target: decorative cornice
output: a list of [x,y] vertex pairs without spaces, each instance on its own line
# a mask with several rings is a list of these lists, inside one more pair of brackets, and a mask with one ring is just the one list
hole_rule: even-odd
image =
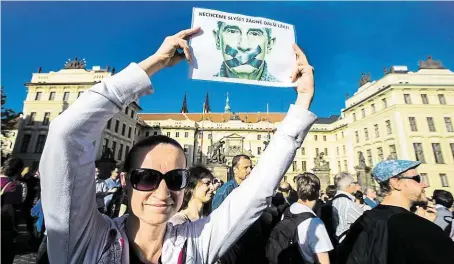
[[42,86],[59,85],[63,85],[67,86],[72,85],[90,85],[92,86],[100,82],[101,81],[96,81],[98,82],[80,82],[62,83],[33,83],[29,82],[24,84],[26,86]]
[[64,69],[85,69],[86,67],[86,60],[84,59],[83,58],[80,62],[76,56],[73,60],[68,59],[66,63],[65,61]]

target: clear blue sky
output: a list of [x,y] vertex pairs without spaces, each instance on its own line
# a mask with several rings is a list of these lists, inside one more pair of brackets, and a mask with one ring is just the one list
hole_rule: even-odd
[[[89,67],[95,65],[110,66],[120,70],[133,61],[139,61],[154,52],[166,36],[190,26],[193,6],[272,19],[295,25],[299,45],[303,47],[316,71],[316,96],[311,110],[321,117],[338,114],[344,106],[346,93],[352,94],[357,90],[361,72],[370,72],[373,80],[383,76],[383,68],[395,65],[407,65],[412,70],[417,70],[417,62],[429,55],[441,60],[446,67],[454,71],[454,3],[430,2],[333,2],[310,3],[306,2],[249,2],[245,3],[223,2],[46,2],[39,3],[26,2],[2,2],[1,17],[1,82],[8,97],[6,106],[21,112],[26,93],[24,83],[30,81],[32,75],[41,65],[44,72],[60,70],[68,57],[86,58]],[[285,111],[296,97],[292,88],[268,88],[256,86],[189,80],[188,75],[188,66],[183,63],[175,67],[164,70],[152,78],[156,93],[141,99],[140,104],[146,112],[178,112],[185,92],[188,93],[189,112],[201,112],[205,94],[209,92],[212,112],[223,111],[226,93],[230,92],[231,111],[242,112],[266,111],[266,103],[272,112]]]

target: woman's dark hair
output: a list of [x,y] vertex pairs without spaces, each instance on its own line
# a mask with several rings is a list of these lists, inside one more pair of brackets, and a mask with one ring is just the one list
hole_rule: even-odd
[[360,203],[360,204],[364,204],[365,202],[364,203],[363,193],[361,191],[357,191],[354,195],[356,199],[358,199]]
[[[211,180],[215,179],[210,170],[209,170],[205,167],[201,165],[197,165],[189,169],[190,174],[188,184],[187,186],[184,190],[184,196],[182,205],[180,209],[181,210],[183,210],[187,208],[189,202],[192,198],[196,187],[200,180],[204,179],[205,178],[210,178],[210,181]],[[205,203],[203,209],[203,214],[204,216],[208,215],[211,208],[211,203]]]
[[2,172],[5,176],[14,177],[16,177],[21,174],[21,173],[24,168],[24,164],[22,159],[14,156],[12,156],[5,161],[3,165]]
[[[146,148],[152,148],[160,144],[169,144],[179,149],[184,153],[184,150],[180,144],[175,140],[169,137],[162,135],[154,135],[145,138],[136,143],[127,154],[124,164],[123,169],[124,172],[130,172],[130,170],[135,168],[132,167],[137,157],[137,154],[141,149]],[[187,159],[186,156],[185,154],[185,160],[186,158]],[[186,165],[187,164],[187,160],[186,161]]]

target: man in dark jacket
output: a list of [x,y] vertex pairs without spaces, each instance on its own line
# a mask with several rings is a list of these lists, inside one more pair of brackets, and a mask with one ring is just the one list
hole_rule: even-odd
[[416,169],[421,162],[402,160],[388,160],[378,163],[373,171],[374,178],[379,182],[381,191],[385,196],[383,202],[373,209],[366,212],[352,225],[346,238],[338,248],[338,263],[367,263],[372,264],[385,263],[389,264],[422,263],[454,263],[454,244],[440,228],[431,221],[410,212],[410,207],[415,204],[427,201],[424,189],[427,187],[418,174]]

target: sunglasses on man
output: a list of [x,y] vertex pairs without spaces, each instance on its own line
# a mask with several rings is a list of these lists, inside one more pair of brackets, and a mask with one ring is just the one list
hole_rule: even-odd
[[182,190],[187,186],[189,177],[189,171],[186,169],[177,169],[166,172],[168,173],[163,174],[157,170],[145,168],[140,168],[138,169],[133,169],[130,173],[130,182],[133,188],[139,191],[152,191],[157,189],[162,180],[164,180],[169,190],[176,191]]
[[417,183],[421,183],[421,177],[420,175],[417,175],[413,176],[400,176],[396,178],[401,179],[410,179],[416,181]]

